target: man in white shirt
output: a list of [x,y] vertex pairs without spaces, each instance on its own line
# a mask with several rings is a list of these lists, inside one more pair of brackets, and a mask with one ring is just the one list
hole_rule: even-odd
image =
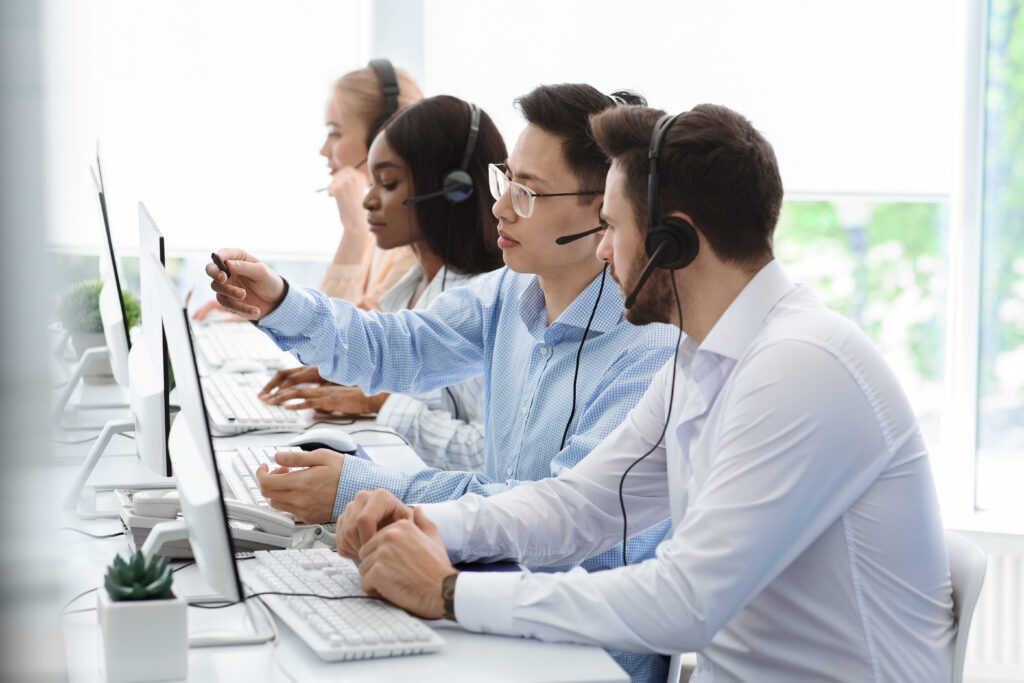
[[[425,617],[456,619],[469,630],[598,644],[628,651],[699,652],[694,681],[949,681],[955,632],[947,555],[928,456],[911,407],[884,360],[855,325],[825,308],[806,288],[792,283],[772,256],[772,235],[781,204],[782,188],[773,149],[746,119],[725,107],[702,105],[671,119],[644,107],[618,108],[591,118],[596,141],[612,159],[602,215],[609,225],[598,254],[612,263],[623,293],[640,290],[627,317],[636,324],[655,319],[680,325],[687,338],[625,422],[571,471],[486,499],[475,496],[411,510],[383,492],[363,493],[345,510],[338,552],[362,559],[363,587]],[[622,541],[625,510],[630,536],[670,513],[674,528],[651,560],[595,574],[484,574],[455,572],[450,561],[511,557],[536,564],[573,562]],[[663,241],[655,266],[647,285],[638,274]],[[652,128],[664,141],[652,145]]]

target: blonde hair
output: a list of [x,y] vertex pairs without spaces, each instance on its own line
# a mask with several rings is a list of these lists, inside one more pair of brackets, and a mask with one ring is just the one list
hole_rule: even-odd
[[[350,112],[371,128],[375,122],[384,120],[388,113],[387,102],[381,92],[380,82],[374,70],[367,66],[344,75],[335,82],[334,89],[343,99]],[[423,95],[419,85],[408,72],[395,66],[395,71],[399,88],[398,103],[400,108],[422,99]]]

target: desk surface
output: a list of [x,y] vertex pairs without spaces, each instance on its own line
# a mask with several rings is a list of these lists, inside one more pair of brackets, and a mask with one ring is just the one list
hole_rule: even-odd
[[[438,626],[447,642],[440,653],[352,662],[324,663],[285,625],[277,620],[280,636],[277,644],[193,649],[189,652],[189,681],[304,681],[308,680],[357,681],[629,681],[627,676],[601,648],[470,633],[453,626]],[[68,561],[61,566],[61,605],[82,591],[100,585],[102,574],[115,553],[128,551],[124,536],[99,541],[70,532],[60,532],[54,537],[66,551]],[[65,615],[61,622],[70,681],[102,681],[99,665],[101,654],[95,611]],[[90,479],[90,485],[156,481],[134,454],[134,443],[125,437],[115,437]],[[409,471],[422,466],[413,450],[387,434],[366,432],[353,435],[372,458]],[[232,633],[247,632],[246,610],[238,606],[216,611],[193,609],[188,610],[190,635],[208,631]],[[68,487],[90,448],[90,443],[54,446],[56,465],[52,483],[62,491]],[[60,523],[97,534],[121,531],[119,520],[80,520],[71,512],[62,512]],[[214,447],[220,451],[242,443],[268,445],[285,441],[286,435],[244,435],[215,440]],[[118,394],[117,387],[91,386],[71,399],[100,402]],[[202,582],[194,565],[177,573],[175,583],[189,593],[189,586]],[[95,607],[94,594],[77,600],[70,610]],[[90,433],[60,434],[57,438],[72,440],[86,438]],[[351,431],[375,425],[371,420],[347,428]]]

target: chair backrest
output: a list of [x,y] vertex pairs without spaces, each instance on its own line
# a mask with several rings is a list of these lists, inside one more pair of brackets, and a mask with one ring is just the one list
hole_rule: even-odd
[[952,587],[953,611],[957,627],[952,674],[952,683],[962,683],[967,643],[973,614],[985,577],[987,561],[986,555],[973,543],[961,535],[950,531],[945,532]]

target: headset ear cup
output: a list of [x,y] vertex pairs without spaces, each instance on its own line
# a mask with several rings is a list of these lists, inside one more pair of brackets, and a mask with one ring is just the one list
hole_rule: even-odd
[[474,186],[472,178],[467,171],[455,170],[447,173],[443,181],[442,192],[444,197],[451,203],[460,203],[466,200],[473,194]]
[[689,221],[678,217],[670,216],[662,219],[661,223],[655,226],[650,230],[645,239],[645,250],[649,258],[655,253],[659,246],[665,245],[659,258],[658,268],[674,270],[686,267],[695,259],[699,248],[699,242],[695,229]]

